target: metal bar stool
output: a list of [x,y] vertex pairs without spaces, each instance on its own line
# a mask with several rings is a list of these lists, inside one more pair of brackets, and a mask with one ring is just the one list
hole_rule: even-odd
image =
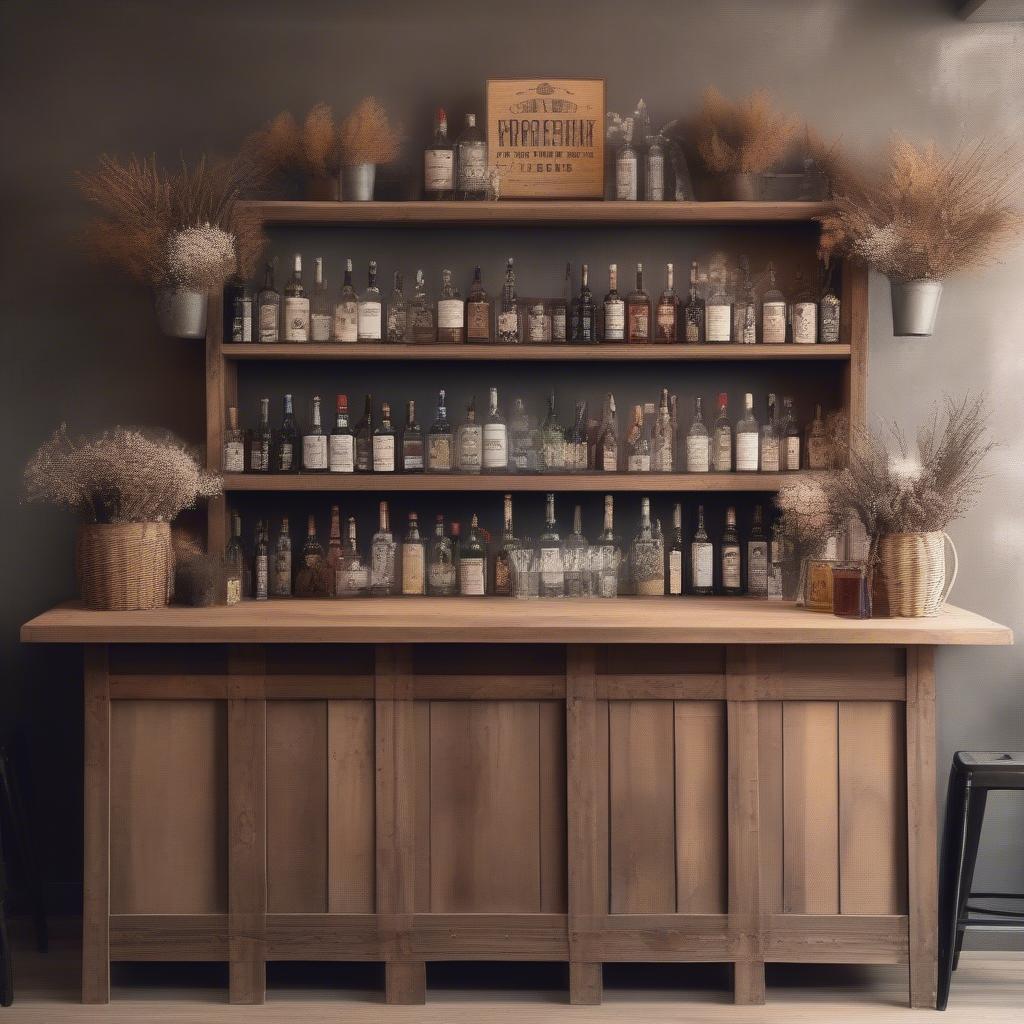
[[948,788],[941,862],[939,904],[939,960],[937,1009],[944,1010],[947,1004],[952,973],[957,967],[966,929],[977,926],[1024,928],[1024,906],[1019,910],[990,909],[970,904],[971,899],[1024,901],[1024,893],[972,892],[972,885],[988,792],[996,790],[1024,790],[1024,752],[973,752],[959,751],[954,754]]

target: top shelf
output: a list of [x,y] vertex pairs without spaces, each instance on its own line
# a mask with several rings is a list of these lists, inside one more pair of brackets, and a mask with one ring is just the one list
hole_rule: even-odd
[[260,215],[265,225],[296,225],[325,226],[367,224],[394,225],[532,225],[697,224],[810,223],[827,211],[827,204],[818,202],[654,202],[534,200],[504,200],[495,202],[465,201],[355,202],[261,201],[247,203],[249,208]]

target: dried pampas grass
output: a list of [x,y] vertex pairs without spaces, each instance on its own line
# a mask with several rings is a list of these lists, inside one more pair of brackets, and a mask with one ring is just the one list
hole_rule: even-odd
[[758,90],[739,102],[730,101],[712,86],[704,92],[703,105],[695,124],[698,152],[709,171],[716,174],[762,173],[770,169],[783,158],[798,129],[798,122],[776,110],[769,94],[763,90]]
[[345,167],[364,163],[385,164],[394,160],[400,151],[401,131],[392,125],[383,106],[375,97],[370,96],[362,99],[353,111],[342,122],[339,132],[339,146],[341,162]]

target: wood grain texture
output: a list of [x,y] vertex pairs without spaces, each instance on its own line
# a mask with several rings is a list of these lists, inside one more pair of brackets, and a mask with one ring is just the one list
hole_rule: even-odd
[[566,731],[564,702],[544,701],[539,706],[539,733],[538,742],[539,764],[539,802],[540,912],[567,914],[566,820]]
[[759,840],[760,862],[760,909],[763,914],[782,913],[784,905],[784,848],[783,825],[784,820],[783,749],[783,704],[779,701],[758,702],[758,749],[760,825]]

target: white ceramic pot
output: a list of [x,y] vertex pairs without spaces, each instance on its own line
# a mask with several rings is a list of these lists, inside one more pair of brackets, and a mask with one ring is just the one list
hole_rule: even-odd
[[156,292],[155,306],[158,324],[161,331],[166,337],[194,339],[205,339],[207,323],[207,296],[204,292],[178,287],[163,287]]
[[890,282],[894,337],[925,337],[932,336],[942,293],[942,282],[930,279],[921,279],[907,282]]

